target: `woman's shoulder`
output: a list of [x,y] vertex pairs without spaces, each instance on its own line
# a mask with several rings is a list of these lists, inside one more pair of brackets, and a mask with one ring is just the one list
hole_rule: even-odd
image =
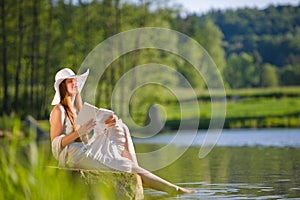
[[52,115],[53,116],[57,116],[57,115],[61,116],[65,114],[65,112],[63,106],[60,104],[58,104],[54,106],[50,114],[50,119]]
[[54,106],[52,110],[52,112],[64,112],[64,109],[62,105],[60,104],[58,104]]
[[49,118],[50,124],[57,124],[59,122],[63,123],[65,119],[65,112],[63,106],[60,104],[58,104],[54,106],[50,114],[50,120]]

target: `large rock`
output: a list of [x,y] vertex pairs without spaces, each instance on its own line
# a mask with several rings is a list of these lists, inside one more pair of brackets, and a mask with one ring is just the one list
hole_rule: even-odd
[[113,171],[85,170],[87,169],[64,168],[52,166],[48,167],[58,170],[64,170],[68,172],[71,172],[73,176],[80,177],[85,184],[97,184],[101,186],[106,186],[114,191],[116,196],[118,200],[126,200],[124,199],[136,200],[143,199],[144,197],[142,182],[141,178],[138,174],[132,173]]
[[91,170],[85,170],[79,169],[81,170],[76,170],[80,172],[81,176],[87,184],[97,184],[100,182],[103,184],[109,185],[113,185],[116,195],[119,199],[142,199],[144,198],[142,182],[141,177],[137,174],[133,173],[119,172],[110,171],[110,172],[105,171]]

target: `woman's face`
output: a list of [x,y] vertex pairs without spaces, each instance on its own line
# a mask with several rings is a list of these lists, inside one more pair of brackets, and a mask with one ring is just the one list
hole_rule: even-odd
[[78,93],[77,80],[76,78],[68,78],[67,80],[66,78],[66,82],[65,80],[67,90],[70,95],[74,95]]

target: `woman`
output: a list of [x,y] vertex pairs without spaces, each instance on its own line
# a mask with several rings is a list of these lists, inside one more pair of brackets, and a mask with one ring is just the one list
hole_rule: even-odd
[[[50,132],[53,156],[59,161],[60,166],[88,169],[109,170],[115,170],[138,173],[142,179],[143,185],[154,189],[163,191],[170,194],[187,193],[193,193],[194,191],[182,188],[166,181],[146,170],[138,166],[132,142],[128,128],[122,121],[113,116],[106,120],[106,127],[105,132],[101,131],[97,132],[97,124],[93,119],[80,126],[75,124],[75,119],[81,108],[82,102],[80,94],[88,75],[89,71],[81,75],[76,75],[71,69],[65,68],[56,73],[54,86],[56,93],[52,102],[55,106],[52,111],[50,117]],[[94,129],[93,137],[88,141],[88,134]]]

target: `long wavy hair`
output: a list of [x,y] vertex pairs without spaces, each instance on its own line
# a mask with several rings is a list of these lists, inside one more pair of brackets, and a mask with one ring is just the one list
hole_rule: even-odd
[[76,110],[76,114],[78,114],[82,106],[82,101],[81,96],[79,92],[76,94],[75,99],[74,105],[72,105],[71,98],[67,98],[71,96],[69,93],[68,93],[66,85],[66,79],[59,85],[60,99],[60,104],[64,107],[66,114],[69,118],[72,125],[74,131],[78,130],[75,124],[75,119],[73,111],[73,108],[77,109]]

